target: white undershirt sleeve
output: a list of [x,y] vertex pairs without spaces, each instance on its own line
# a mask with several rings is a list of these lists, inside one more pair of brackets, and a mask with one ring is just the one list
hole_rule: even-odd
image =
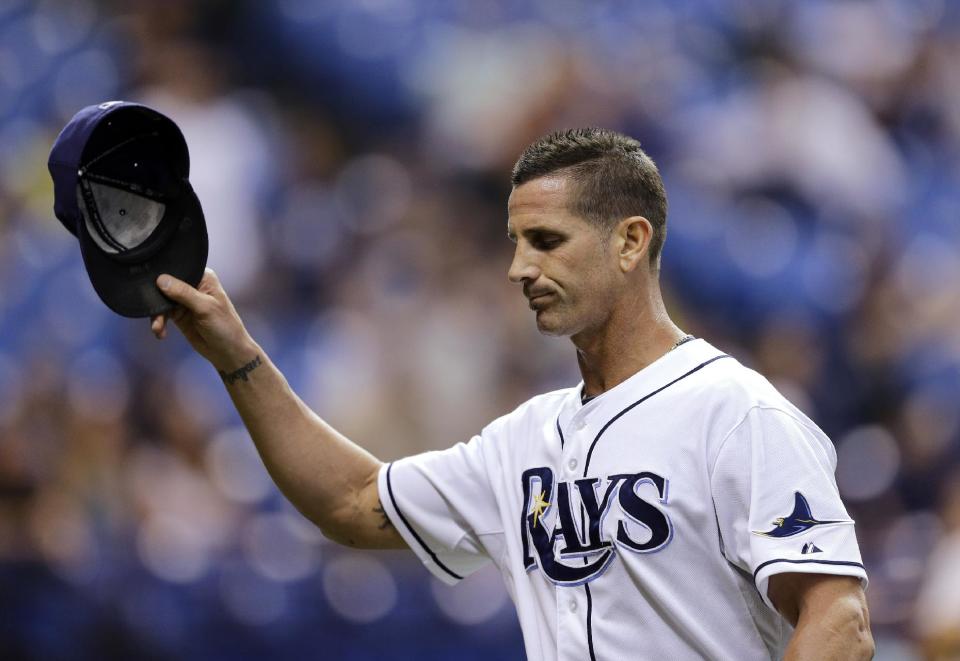
[[764,602],[773,609],[767,593],[769,577],[777,573],[796,572],[856,576],[866,585],[866,578],[853,524],[840,498],[834,476],[836,456],[832,443],[812,422],[800,413],[775,407],[755,406],[721,443],[711,475],[711,489],[725,556],[730,562],[751,575]]
[[481,539],[482,535],[502,529],[495,499],[488,478],[483,450],[484,439],[478,435],[468,443],[460,443],[447,450],[422,453],[381,467],[378,483],[380,499],[387,515],[410,547],[433,574],[446,583],[453,584],[483,566],[490,559]]

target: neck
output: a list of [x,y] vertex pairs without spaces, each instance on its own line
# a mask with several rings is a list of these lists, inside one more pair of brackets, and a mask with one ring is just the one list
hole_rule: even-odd
[[666,354],[685,335],[668,316],[658,287],[652,287],[646,294],[642,294],[614,309],[610,316],[597,329],[581,331],[571,338],[577,350],[578,363],[584,383],[584,394],[589,397],[598,395],[614,387]]

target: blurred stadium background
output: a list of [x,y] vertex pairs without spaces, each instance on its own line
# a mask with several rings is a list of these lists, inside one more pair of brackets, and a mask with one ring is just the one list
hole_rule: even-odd
[[869,599],[880,659],[960,658],[960,43],[960,5],[950,0],[681,0],[598,2],[588,0],[68,1],[0,0],[0,658],[514,659],[523,653],[515,616],[496,573],[485,570],[454,590],[440,585],[407,553],[351,552],[328,543],[283,501],[262,467],[215,373],[176,336],[160,345],[143,323],[118,318],[99,302],[86,277],[75,240],[54,220],[46,157],[56,133],[81,106],[113,98],[148,102],[179,122],[192,149],[192,179],[206,210],[211,260],[252,331],[305,399],[336,426],[386,460],[463,440],[534,393],[574,384],[578,379],[569,342],[540,338],[519,292],[504,278],[512,247],[504,237],[509,167],[524,144],[550,129],[579,125],[612,126],[638,137],[662,168],[672,207],[662,275],[670,307],[681,325],[755,366],[820,423],[838,445],[838,483],[855,519],[870,578]]

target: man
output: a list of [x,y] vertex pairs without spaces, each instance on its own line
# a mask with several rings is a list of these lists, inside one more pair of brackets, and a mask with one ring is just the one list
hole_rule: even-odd
[[[761,377],[701,339],[685,336],[665,312],[658,284],[660,254],[666,231],[666,200],[658,170],[634,139],[604,129],[583,129],[551,134],[529,147],[515,164],[507,233],[517,245],[508,278],[522,287],[541,333],[571,336],[584,382],[576,387],[538,396],[488,426],[468,443],[384,465],[332,429],[299,400],[247,331],[211,270],[196,289],[161,275],[157,285],[180,305],[172,319],[194,347],[218,369],[271,475],[288,498],[330,538],[353,547],[411,548],[438,577],[452,584],[491,559],[500,570],[518,610],[527,653],[530,659],[751,659],[776,657],[822,659],[868,659],[874,652],[862,586],[866,579],[851,521],[839,497],[833,476],[836,458],[830,439]],[[151,327],[162,338],[167,320],[157,317]]]

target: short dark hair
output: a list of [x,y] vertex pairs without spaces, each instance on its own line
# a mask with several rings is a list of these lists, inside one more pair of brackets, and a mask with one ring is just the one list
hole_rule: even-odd
[[542,137],[524,150],[513,168],[511,179],[513,187],[550,174],[568,176],[577,188],[571,211],[601,226],[612,226],[624,218],[639,215],[650,221],[654,232],[649,247],[650,266],[657,266],[666,234],[667,201],[663,183],[656,165],[635,139],[612,130],[592,127],[558,131]]

